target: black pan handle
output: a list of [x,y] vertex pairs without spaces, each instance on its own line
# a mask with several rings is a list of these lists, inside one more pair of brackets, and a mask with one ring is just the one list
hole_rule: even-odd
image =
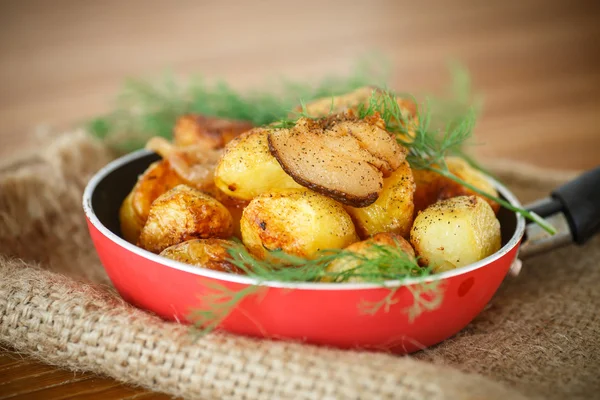
[[561,186],[552,193],[552,198],[557,199],[561,204],[575,242],[580,245],[583,244],[600,231],[600,166]]
[[520,255],[524,257],[548,251],[567,244],[574,243],[581,245],[585,243],[600,231],[600,166],[598,166],[553,191],[549,197],[526,206],[528,210],[535,212],[546,219],[557,228],[558,232],[552,236],[544,233],[539,227],[529,224],[527,228],[527,239],[520,251]]

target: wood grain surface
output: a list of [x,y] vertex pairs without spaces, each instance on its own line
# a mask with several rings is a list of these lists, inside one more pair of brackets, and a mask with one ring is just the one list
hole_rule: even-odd
[[[482,157],[501,157],[547,167],[580,169],[600,165],[600,1],[513,0],[501,1],[452,0],[402,1],[332,1],[308,0],[301,2],[259,1],[252,2],[180,1],[116,1],[89,2],[57,0],[41,1],[2,1],[0,5],[0,158],[13,157],[45,127],[61,129],[108,111],[123,80],[131,76],[156,77],[168,69],[181,76],[200,73],[209,78],[224,78],[240,89],[259,85],[277,76],[314,80],[331,73],[346,74],[356,58],[374,49],[386,55],[393,64],[393,87],[408,91],[435,91],[448,82],[447,61],[457,59],[470,69],[475,90],[484,97],[484,111],[476,130],[479,144],[476,152]],[[62,371],[7,352],[0,352],[0,398],[27,399],[97,398],[101,399],[162,398],[166,396],[135,389],[90,374]]]

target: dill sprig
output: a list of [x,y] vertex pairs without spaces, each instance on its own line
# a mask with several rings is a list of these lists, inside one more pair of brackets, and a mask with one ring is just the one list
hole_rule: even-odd
[[380,66],[386,64],[375,58],[364,58],[358,62],[348,76],[328,76],[315,85],[292,81],[284,79],[268,88],[260,90],[254,89],[243,92],[235,89],[223,81],[212,84],[201,78],[192,78],[188,83],[178,84],[173,77],[167,76],[164,80],[156,82],[140,79],[131,79],[125,82],[124,88],[116,100],[115,110],[108,114],[94,119],[88,123],[88,130],[117,151],[127,152],[143,147],[148,139],[155,136],[171,138],[173,127],[178,117],[187,113],[195,113],[224,118],[249,121],[258,127],[283,119],[298,104],[299,98],[308,101],[324,97],[343,94],[367,85],[383,85],[387,80],[390,72]]
[[[256,259],[243,247],[235,247],[228,250],[231,257],[230,262],[251,277],[263,282],[271,281],[284,282],[316,282],[320,281],[335,282],[346,282],[358,279],[365,282],[378,283],[410,277],[426,276],[431,273],[430,269],[420,267],[415,259],[408,256],[399,246],[385,246],[374,243],[369,246],[369,251],[365,254],[342,249],[329,249],[320,251],[314,259],[308,259],[278,251],[270,252],[269,257],[263,260]],[[352,266],[341,271],[328,271],[327,266],[334,262],[341,262]]]
[[[517,207],[498,197],[481,190],[451,173],[446,164],[445,158],[450,155],[460,155],[470,164],[485,174],[486,170],[480,167],[465,154],[464,147],[472,136],[477,116],[477,112],[474,106],[469,107],[460,112],[448,114],[445,120],[445,127],[438,127],[441,121],[438,116],[435,124],[431,121],[435,119],[428,101],[421,107],[417,107],[416,116],[409,115],[407,110],[397,101],[399,97],[409,98],[414,104],[418,104],[415,98],[409,94],[400,95],[390,90],[384,89],[374,90],[366,103],[357,105],[356,114],[359,119],[379,115],[385,123],[387,131],[396,135],[397,142],[408,149],[407,159],[412,169],[422,169],[435,172],[464,186],[476,193],[489,199],[539,225],[550,234],[556,233],[555,228],[536,213]],[[295,118],[285,118],[272,126],[289,128],[294,126],[298,118],[318,119],[327,117],[315,117],[308,114],[305,103],[301,101],[301,111],[295,113]]]
[[477,114],[475,109],[471,108],[447,121],[444,129],[439,129],[432,128],[432,115],[427,106],[427,101],[417,112],[414,118],[408,116],[406,111],[397,101],[398,95],[388,90],[374,91],[367,105],[359,105],[358,110],[358,117],[363,118],[373,115],[379,115],[384,121],[389,132],[396,135],[397,141],[408,149],[407,159],[412,169],[422,169],[432,171],[456,182],[478,194],[489,199],[537,224],[551,234],[556,233],[556,229],[536,213],[517,207],[502,199],[478,188],[454,175],[448,168],[445,159],[450,154],[464,154],[463,147],[472,136]]
[[[357,305],[358,311],[365,314],[372,315],[380,311],[389,312],[390,307],[396,304],[395,295],[405,279],[430,276],[433,271],[429,268],[419,266],[416,259],[409,256],[397,246],[386,246],[373,243],[365,254],[342,249],[333,249],[323,250],[313,259],[308,260],[304,258],[278,251],[272,251],[266,259],[260,260],[255,258],[242,246],[233,246],[228,249],[230,257],[229,261],[258,282],[236,292],[219,283],[209,287],[214,291],[203,295],[201,308],[190,315],[196,333],[205,334],[213,330],[246,298],[259,295],[265,287],[263,284],[270,282],[300,283],[305,282],[333,282],[340,283],[359,280],[363,282],[376,283],[390,290],[381,301],[371,302],[363,301]],[[443,292],[439,287],[427,282],[410,286],[415,300],[405,311],[411,321],[427,310],[432,310],[439,306]],[[344,263],[347,267],[331,271],[326,268],[333,262]]]
[[219,283],[207,281],[204,286],[210,291],[203,293],[201,299],[202,305],[190,313],[189,319],[193,322],[192,326],[193,332],[200,336],[207,334],[216,329],[231,312],[235,308],[246,298],[259,294],[264,287],[253,285],[248,286],[238,290],[233,290]]

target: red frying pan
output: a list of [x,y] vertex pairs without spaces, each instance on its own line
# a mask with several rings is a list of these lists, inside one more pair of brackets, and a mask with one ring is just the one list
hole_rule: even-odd
[[[83,205],[92,239],[101,261],[118,292],[128,302],[168,320],[190,322],[189,313],[202,307],[202,299],[214,293],[215,283],[237,291],[257,283],[262,290],[242,300],[221,323],[218,328],[239,334],[268,338],[295,340],[344,348],[380,349],[400,353],[409,353],[440,342],[459,332],[483,310],[512,266],[518,267],[517,252],[522,257],[570,243],[583,244],[600,229],[600,167],[553,192],[551,196],[532,205],[531,209],[550,220],[560,231],[550,238],[512,212],[502,208],[498,215],[501,224],[503,245],[498,252],[474,264],[428,277],[388,283],[387,287],[397,287],[390,308],[382,307],[375,313],[366,313],[362,307],[381,301],[391,294],[390,289],[367,283],[302,283],[258,282],[251,278],[192,266],[159,256],[130,244],[121,237],[118,218],[120,206],[142,172],[160,157],[143,149],[120,158],[103,168],[91,179],[83,194]],[[496,181],[495,185],[502,197],[515,206],[521,206],[515,195]],[[436,289],[442,295],[437,302],[433,295],[422,290],[423,284],[437,282]],[[415,309],[415,301],[424,306],[416,316],[406,311]]]

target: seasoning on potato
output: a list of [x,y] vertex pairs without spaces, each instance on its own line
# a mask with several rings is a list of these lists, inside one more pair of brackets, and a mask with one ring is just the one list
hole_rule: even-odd
[[[384,233],[378,233],[371,238],[366,240],[354,243],[345,248],[347,251],[364,256],[366,258],[372,258],[377,257],[378,252],[373,248],[376,246],[384,246],[401,250],[411,260],[415,261],[415,252],[409,242],[402,237],[393,233],[388,232]],[[326,267],[326,272],[333,273],[338,277],[343,276],[344,272],[348,273],[348,277],[343,281],[348,282],[364,282],[369,280],[361,276],[357,269],[362,264],[360,259],[345,256],[335,260]],[[384,270],[390,266],[378,265],[378,269]],[[326,281],[331,281],[331,278],[326,276],[321,280]],[[357,276],[352,276],[354,270]]]
[[340,249],[358,240],[351,218],[341,205],[332,199],[306,189],[287,189],[267,192],[253,199],[244,210],[241,221],[241,230],[243,243],[253,255],[261,259],[266,258],[270,251],[280,250],[286,253],[309,259],[315,257],[320,250],[327,249]]
[[499,250],[501,246],[501,239],[500,224],[489,204],[479,196],[459,196],[437,202],[428,207],[417,215],[410,234],[410,241],[419,257],[419,263],[432,267],[437,273],[441,269],[445,270],[464,266],[480,260]]
[[166,248],[190,239],[207,238],[229,238],[232,234],[232,217],[226,207],[212,197],[194,188],[184,185],[179,185],[158,197],[152,204],[147,221],[141,232],[138,245],[143,248],[155,253],[159,253]]
[[361,238],[365,239],[377,233],[384,232],[392,232],[404,237],[408,237],[413,221],[414,215],[414,210],[413,195],[415,190],[415,186],[411,169],[408,162],[404,161],[397,170],[393,172],[391,176],[383,180],[383,188],[377,200],[372,204],[363,208],[346,207],[346,209],[353,219],[357,232]]
[[189,240],[169,247],[163,250],[159,255],[181,262],[218,271],[240,274],[245,272],[230,262],[231,257],[228,251],[229,249],[242,247],[241,244],[228,240],[210,238],[208,239],[199,239]]
[[297,182],[303,186],[334,199],[344,204],[356,207],[365,207],[376,201],[383,187],[383,178],[388,176],[399,167],[406,157],[407,149],[399,145],[395,139],[385,129],[385,122],[377,115],[359,119],[352,111],[344,114],[338,114],[319,120],[308,118],[301,118],[289,129],[276,129],[268,134],[269,149],[285,171]]
[[215,171],[214,182],[218,188],[228,195],[243,200],[250,201],[255,197],[269,190],[291,188],[301,188],[281,167],[269,150],[267,138],[270,129],[264,128],[256,128],[239,136],[227,145]]

